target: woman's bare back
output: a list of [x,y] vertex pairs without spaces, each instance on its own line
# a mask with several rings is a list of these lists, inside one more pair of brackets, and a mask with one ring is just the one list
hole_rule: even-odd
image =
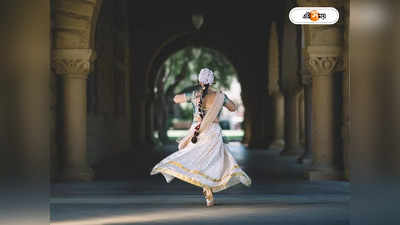
[[[215,90],[209,89],[206,96],[203,99],[202,109],[203,108],[207,109],[211,108],[212,105],[216,96],[216,92],[217,93]],[[196,102],[198,105],[198,103],[200,99],[200,93],[199,91],[196,97]]]
[[[207,93],[203,100],[203,107],[201,108],[209,109],[212,105],[214,101],[216,96],[217,90],[213,89],[210,88]],[[226,98],[224,105],[228,110],[232,112],[236,110],[238,108],[237,107],[233,101],[228,98]],[[186,94],[178,94],[180,95],[176,95],[173,100],[174,100],[175,103],[183,103],[188,101],[188,100],[185,95]],[[195,95],[194,102],[196,103],[196,107],[197,107],[201,96],[201,91],[195,91]]]
[[[211,107],[215,99],[217,91],[213,89],[209,89],[206,96],[203,99],[203,107],[201,108],[205,108],[207,110]],[[224,108],[225,106],[228,110],[232,112],[236,110],[237,108],[237,106],[228,98],[226,102],[225,104],[224,102]],[[196,104],[198,104],[200,99],[200,92],[197,92],[196,97]]]

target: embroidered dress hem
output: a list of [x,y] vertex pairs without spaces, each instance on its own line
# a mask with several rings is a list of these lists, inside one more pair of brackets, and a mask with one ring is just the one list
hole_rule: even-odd
[[158,167],[160,168],[154,168],[151,174],[152,175],[159,173],[161,173],[165,178],[167,183],[169,183],[175,178],[177,178],[181,180],[196,186],[203,187],[208,187],[215,193],[226,189],[237,184],[242,183],[247,186],[251,186],[251,181],[245,173],[241,172],[235,172],[230,174],[224,182],[215,184],[215,186],[211,186],[208,184],[202,182],[184,174],[168,168],[164,168]]
[[[200,134],[198,143],[194,144],[189,142],[186,147],[170,155],[157,164],[152,170],[150,174],[152,175],[160,173],[165,177],[167,183],[169,183],[175,178],[176,178],[199,187],[208,187],[214,192],[218,192],[226,189],[234,185],[241,183],[247,186],[251,186],[251,180],[246,173],[242,170],[233,157],[229,150],[229,147],[222,141],[222,133],[220,125],[216,123],[210,126],[207,130]],[[193,128],[196,124],[195,122],[192,126]]]

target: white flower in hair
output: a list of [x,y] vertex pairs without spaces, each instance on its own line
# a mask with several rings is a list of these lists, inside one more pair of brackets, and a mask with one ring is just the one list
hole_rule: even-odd
[[211,85],[214,81],[214,76],[213,72],[209,69],[208,68],[205,68],[201,69],[201,70],[199,74],[199,82],[202,82],[204,84],[209,84]]

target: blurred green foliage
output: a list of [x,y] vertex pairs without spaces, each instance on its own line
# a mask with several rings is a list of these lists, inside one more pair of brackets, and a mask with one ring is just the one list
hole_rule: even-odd
[[181,107],[180,118],[183,120],[192,120],[193,113],[193,109],[191,107],[187,108],[189,107]]
[[[166,90],[172,85],[176,85],[172,94],[176,94],[184,92],[189,88],[198,85],[197,75],[203,67],[210,68],[214,73],[215,77],[214,81],[215,81],[214,87],[219,88],[229,88],[232,82],[234,76],[236,76],[236,72],[233,66],[224,55],[215,50],[207,48],[201,48],[187,47],[175,53],[168,58],[163,65],[165,70],[165,86],[164,90]],[[177,82],[177,78],[183,71],[185,78],[178,81],[178,85],[174,84]]]

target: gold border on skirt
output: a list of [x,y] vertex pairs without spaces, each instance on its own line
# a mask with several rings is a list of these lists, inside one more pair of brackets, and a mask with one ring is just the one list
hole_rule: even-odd
[[[211,186],[204,184],[199,181],[184,175],[175,171],[165,168],[156,168],[154,171],[168,174],[175,177],[187,182],[196,186],[203,187],[208,187],[214,192],[220,191],[225,189],[233,185],[227,185],[232,177],[237,176],[244,176],[247,178],[242,172],[239,172],[233,173],[229,175],[229,179],[224,183],[216,186]],[[251,179],[249,183],[246,183],[247,187],[251,185]]]
[[[214,182],[219,182],[226,178],[227,177],[231,175],[229,174],[228,174],[219,179],[213,178],[205,174],[198,170],[192,170],[185,167],[181,164],[175,161],[169,161],[168,164],[171,164],[180,168],[184,170],[189,173],[196,174],[200,175]],[[233,168],[233,169],[240,168],[240,166],[239,165],[235,165]]]

